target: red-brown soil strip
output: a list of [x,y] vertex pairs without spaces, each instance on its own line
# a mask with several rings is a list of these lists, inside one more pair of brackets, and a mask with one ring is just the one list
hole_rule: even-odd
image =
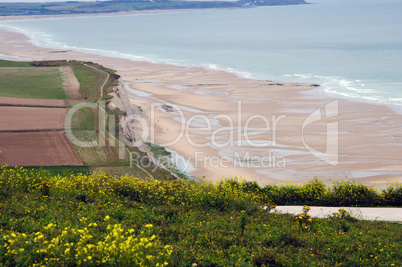
[[29,107],[43,107],[58,108],[62,108],[66,107],[68,101],[64,100],[40,99],[23,98],[5,97],[0,97],[0,106],[8,106]]
[[73,146],[68,139],[64,132],[60,131],[54,131],[52,132],[40,132],[0,133],[0,151],[2,151],[0,164],[6,164],[9,166],[37,166],[41,165],[48,166],[75,165],[84,165]]
[[66,109],[56,108],[23,107],[8,107],[0,106],[0,131],[42,130],[57,129],[57,130],[64,129],[64,121],[66,114]]

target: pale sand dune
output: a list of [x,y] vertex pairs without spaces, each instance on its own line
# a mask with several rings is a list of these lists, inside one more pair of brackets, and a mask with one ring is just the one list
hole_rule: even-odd
[[[2,30],[0,36],[0,54],[10,57],[17,57],[35,59],[74,59],[94,61],[107,67],[116,69],[128,87],[135,90],[127,89],[132,103],[140,107],[150,129],[146,139],[167,147],[175,151],[189,161],[193,167],[192,174],[199,178],[205,177],[210,180],[217,180],[223,177],[235,175],[264,184],[286,180],[301,182],[311,179],[314,175],[323,180],[354,177],[365,183],[386,183],[388,178],[398,180],[402,174],[402,167],[400,163],[402,159],[402,116],[383,105],[368,104],[326,97],[312,92],[317,88],[307,84],[280,83],[240,78],[233,74],[219,71],[133,61],[74,52],[50,53],[56,50],[38,47],[31,44],[28,38],[20,34]],[[192,127],[188,127],[187,135],[180,136],[180,132],[187,128],[179,121],[182,115],[187,126],[193,117]],[[232,137],[233,141],[222,147],[211,146],[212,137],[216,139],[215,145],[220,146]],[[265,144],[264,148],[247,145],[246,136],[254,144]],[[171,109],[165,107],[178,105],[181,113]],[[314,156],[311,151],[331,152]],[[337,127],[338,134],[338,146],[330,146],[336,144],[335,132]],[[252,157],[263,159],[263,167]],[[226,159],[236,158],[241,160],[235,163]],[[210,119],[210,128],[206,123],[205,117]],[[331,165],[337,158],[338,153],[338,165]],[[327,114],[323,111],[327,108]],[[248,152],[249,158],[245,158]]]

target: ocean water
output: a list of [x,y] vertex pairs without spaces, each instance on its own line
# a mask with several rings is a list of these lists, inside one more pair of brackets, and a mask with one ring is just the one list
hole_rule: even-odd
[[11,27],[29,35],[35,44],[48,47],[77,50],[87,52],[118,57],[189,66],[199,66],[230,71],[246,77],[268,80],[319,83],[327,93],[358,99],[390,104],[402,105],[402,0],[311,0],[312,4],[306,5],[267,7],[244,9],[200,11],[187,11],[168,13],[113,16],[79,17],[24,20],[1,22],[0,25]]

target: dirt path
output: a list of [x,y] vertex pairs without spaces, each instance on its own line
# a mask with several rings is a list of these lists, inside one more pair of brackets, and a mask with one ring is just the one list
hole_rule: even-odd
[[61,77],[63,81],[63,88],[66,94],[69,99],[82,99],[82,95],[80,93],[80,85],[71,67],[67,66],[60,66],[59,69]]

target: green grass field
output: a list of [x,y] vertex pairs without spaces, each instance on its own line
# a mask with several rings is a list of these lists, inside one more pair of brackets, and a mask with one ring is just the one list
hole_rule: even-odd
[[50,67],[41,68],[23,67],[5,67],[0,69],[0,80],[2,81],[0,84],[0,96],[24,98],[43,99],[66,99],[66,95],[62,86],[62,82],[58,68]]
[[80,84],[80,92],[82,96],[89,100],[93,100],[99,98],[100,96],[99,88],[104,80],[104,75],[100,75],[99,72],[83,65],[74,65],[73,68],[75,74]]
[[71,119],[71,128],[78,131],[79,130],[95,130],[95,115],[93,110],[89,107],[84,107],[82,108],[77,110],[73,115]]

